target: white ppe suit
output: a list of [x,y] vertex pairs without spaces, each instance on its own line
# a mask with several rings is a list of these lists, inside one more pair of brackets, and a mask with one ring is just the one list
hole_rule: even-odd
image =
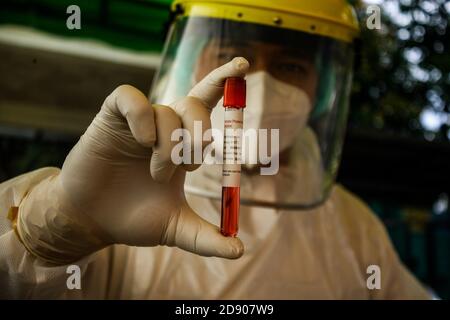
[[[206,220],[218,226],[220,217],[220,202],[212,199],[183,193],[183,185],[167,156],[172,148],[167,143],[173,125],[187,127],[197,118],[209,123],[209,114],[205,107],[214,106],[220,98],[225,78],[244,74],[250,65],[238,57],[229,63],[215,70],[192,89],[189,95],[171,109],[167,107],[152,108],[144,94],[128,87],[116,89],[107,99],[89,128],[68,156],[62,169],[45,168],[22,175],[0,184],[0,298],[26,298],[159,299],[362,299],[373,298],[390,299],[429,298],[428,293],[400,262],[381,223],[362,202],[340,186],[335,185],[329,198],[320,207],[307,211],[286,211],[241,205],[239,235],[247,250],[238,260],[226,260],[215,256],[238,258],[244,251],[239,239],[222,237],[217,229]],[[242,187],[272,199],[278,190],[277,179],[269,179],[263,184],[256,178],[247,180]],[[373,264],[379,267],[380,289],[369,289],[367,268]],[[72,289],[70,279],[76,269],[73,265],[80,267],[80,289]],[[187,177],[201,176],[203,166]],[[17,227],[10,223],[16,207]],[[216,183],[220,188],[220,180],[200,180],[206,183]],[[157,244],[181,247],[189,251],[163,246]],[[169,184],[156,184],[155,177]],[[154,147],[150,160],[149,149],[141,146]],[[73,261],[70,268],[60,262]],[[119,245],[110,243],[127,243],[131,245]],[[202,253],[203,257],[187,251]],[[158,135],[158,145],[153,145]]]
[[[47,177],[58,174],[59,168],[44,168],[15,178],[0,185],[0,298],[26,298],[163,299],[365,299],[369,298],[392,299],[429,299],[429,294],[401,263],[391,244],[384,227],[373,213],[358,199],[339,185],[335,186],[329,198],[321,207],[308,211],[293,212],[242,206],[241,211],[240,236],[246,247],[246,252],[239,260],[229,260],[212,257],[202,257],[179,249],[161,246],[149,248],[113,245],[99,251],[77,262],[82,271],[81,289],[68,290],[66,282],[70,274],[66,273],[67,266],[47,267],[27,252],[16,236],[6,215],[10,207],[19,205],[20,201],[31,188]],[[218,225],[220,217],[220,202],[188,194],[188,203],[206,219]],[[369,265],[379,265],[381,273],[381,288],[369,290],[366,282],[370,275],[366,272]]]

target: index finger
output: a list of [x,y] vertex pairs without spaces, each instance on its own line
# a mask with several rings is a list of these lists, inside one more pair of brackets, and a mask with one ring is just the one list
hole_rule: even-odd
[[191,89],[188,96],[199,98],[210,110],[214,107],[223,95],[224,84],[227,77],[244,77],[249,68],[249,63],[244,57],[235,57],[233,60],[215,69]]

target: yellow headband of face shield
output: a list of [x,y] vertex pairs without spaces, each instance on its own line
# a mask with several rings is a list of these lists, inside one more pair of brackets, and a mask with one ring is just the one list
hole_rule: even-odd
[[260,24],[289,29],[296,30],[329,37],[346,42],[352,42],[354,38],[358,36],[359,32],[359,26],[353,7],[343,0],[237,0],[176,0],[172,6],[172,10],[181,13],[186,16],[194,16],[214,18]]

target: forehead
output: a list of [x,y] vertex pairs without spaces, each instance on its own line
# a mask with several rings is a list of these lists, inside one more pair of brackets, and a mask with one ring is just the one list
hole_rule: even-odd
[[196,18],[190,19],[187,23],[187,28],[184,34],[196,39],[202,39],[203,43],[202,47],[208,46],[211,53],[213,49],[235,48],[243,50],[249,47],[259,51],[254,54],[261,54],[260,50],[267,50],[272,53],[288,52],[294,52],[296,56],[308,57],[311,58],[317,55],[327,40],[323,37],[299,31],[265,25],[210,18]]

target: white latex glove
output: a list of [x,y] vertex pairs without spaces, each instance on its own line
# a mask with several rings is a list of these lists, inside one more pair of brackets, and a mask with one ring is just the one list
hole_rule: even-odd
[[235,58],[230,62],[213,71],[192,89],[188,96],[170,106],[151,106],[146,96],[136,89],[126,85],[118,87],[105,101],[99,113],[67,157],[60,173],[41,182],[25,197],[19,207],[17,230],[23,243],[32,254],[51,264],[67,264],[111,244],[124,244],[136,246],[153,246],[160,245],[175,246],[201,255],[237,258],[243,254],[243,243],[237,238],[228,238],[221,235],[218,228],[198,216],[187,204],[184,193],[185,170],[195,169],[195,166],[176,167],[171,161],[171,149],[177,142],[170,141],[172,130],[182,127],[189,130],[193,138],[194,119],[203,121],[203,130],[210,128],[210,110],[222,96],[224,82],[227,77],[245,75],[250,64],[243,58]]

